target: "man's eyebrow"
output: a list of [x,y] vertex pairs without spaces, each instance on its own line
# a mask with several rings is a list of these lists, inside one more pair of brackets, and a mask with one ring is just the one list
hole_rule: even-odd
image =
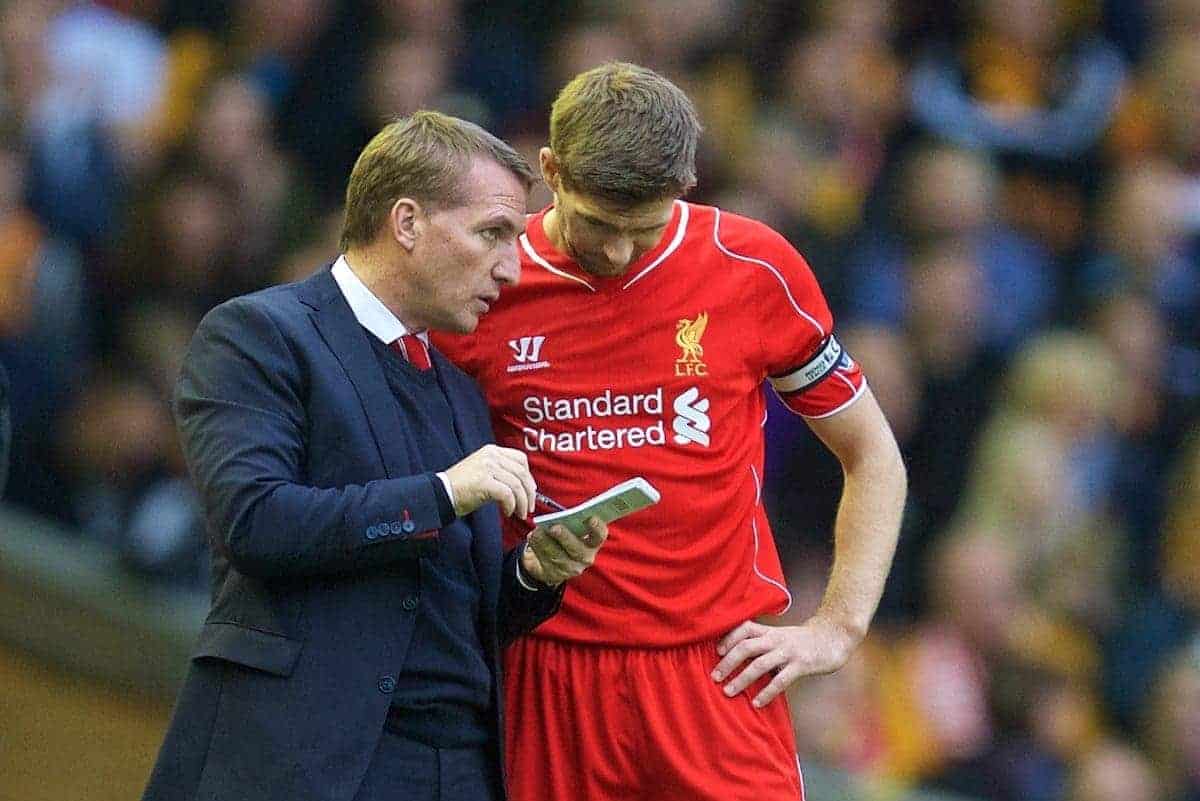
[[514,216],[498,212],[484,220],[481,224],[480,229],[501,227],[507,234],[521,234],[525,229],[525,215],[520,215],[518,223]]
[[482,227],[500,227],[510,231],[515,231],[520,230],[523,226],[517,224],[511,216],[500,213],[497,213],[486,218],[481,224]]

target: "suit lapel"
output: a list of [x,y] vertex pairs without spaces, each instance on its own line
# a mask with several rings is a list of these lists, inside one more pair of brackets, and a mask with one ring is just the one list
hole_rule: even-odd
[[403,476],[412,473],[405,448],[396,445],[404,441],[405,435],[393,396],[364,331],[345,300],[327,267],[301,285],[300,298],[313,309],[311,317],[318,332],[340,363],[357,394],[364,410],[388,478]]

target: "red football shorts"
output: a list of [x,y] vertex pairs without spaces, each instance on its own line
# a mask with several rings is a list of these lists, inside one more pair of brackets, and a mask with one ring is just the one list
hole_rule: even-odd
[[779,697],[762,709],[754,709],[750,700],[769,680],[769,674],[736,698],[727,698],[709,675],[719,660],[715,641],[665,649],[634,649],[572,644],[524,636],[506,650],[506,763],[511,801],[717,801],[804,801],[803,789],[786,698]]

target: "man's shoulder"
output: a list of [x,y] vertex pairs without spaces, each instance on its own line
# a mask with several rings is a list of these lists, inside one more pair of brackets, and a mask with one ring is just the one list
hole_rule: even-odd
[[763,258],[776,253],[782,248],[793,249],[785,237],[765,222],[730,211],[714,207],[697,207],[708,212],[702,219],[707,222],[713,245],[726,256]]
[[206,319],[239,318],[248,315],[264,315],[281,322],[297,318],[297,312],[306,311],[316,307],[329,294],[327,284],[331,284],[336,290],[336,285],[331,280],[325,280],[328,276],[328,268],[319,271],[309,278],[301,281],[271,286],[231,298],[212,308],[206,315]]

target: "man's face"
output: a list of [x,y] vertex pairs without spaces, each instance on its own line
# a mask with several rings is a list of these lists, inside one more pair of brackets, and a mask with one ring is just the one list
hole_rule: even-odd
[[404,321],[414,327],[465,333],[471,332],[499,295],[502,285],[516,285],[520,274],[517,240],[525,225],[526,190],[519,179],[503,166],[488,158],[479,157],[474,159],[460,186],[464,204],[451,208],[437,208],[419,213],[413,255],[414,270],[409,283],[411,294],[404,304],[411,317]]
[[569,190],[558,180],[551,185],[555,193],[555,210],[560,237],[567,253],[588,273],[602,277],[620,276],[643,254],[658,244],[672,218],[674,198],[661,199],[631,206],[620,206]]

